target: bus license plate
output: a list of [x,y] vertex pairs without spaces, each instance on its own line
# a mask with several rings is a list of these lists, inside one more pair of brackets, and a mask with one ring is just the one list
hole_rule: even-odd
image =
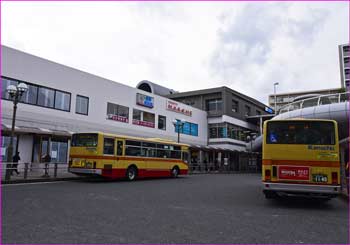
[[328,182],[328,178],[327,175],[317,174],[313,174],[312,176],[313,182],[323,183]]

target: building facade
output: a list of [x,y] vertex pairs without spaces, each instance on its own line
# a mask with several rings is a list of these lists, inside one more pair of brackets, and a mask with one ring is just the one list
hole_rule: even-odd
[[[204,149],[198,149],[197,153],[194,151],[195,156],[193,158],[198,160],[202,164],[206,162],[213,162],[211,158],[214,158],[214,163],[218,165],[222,164],[222,160],[231,170],[238,170],[242,167],[235,163],[253,160],[247,159],[246,150],[246,143],[251,140],[247,137],[253,137],[261,134],[262,120],[248,120],[251,118],[258,118],[262,119],[265,115],[271,113],[271,109],[252,98],[238,92],[227,87],[220,87],[216,88],[170,94],[167,97],[202,110],[206,111],[208,116],[208,148],[224,149],[223,153],[211,156],[209,152]],[[247,163],[253,165],[256,163],[256,158],[254,163]]]
[[174,120],[184,120],[189,130],[181,134],[181,142],[193,145],[207,146],[207,113],[201,110],[156,94],[137,89],[59,64],[4,46],[2,46],[2,75],[1,79],[2,89],[1,109],[2,127],[2,146],[1,151],[3,161],[7,159],[6,148],[9,143],[9,136],[12,120],[13,104],[6,91],[7,86],[11,84],[16,85],[21,82],[25,82],[29,89],[22,97],[18,107],[16,121],[16,132],[15,145],[20,152],[21,160],[25,162],[40,162],[49,151],[53,161],[66,163],[68,154],[71,134],[77,132],[103,131],[102,132],[144,137],[162,138],[176,141],[178,135],[172,122]]
[[343,45],[339,45],[339,57],[340,71],[341,83],[341,87],[344,88],[348,91],[350,90],[350,46],[349,44],[345,44]]

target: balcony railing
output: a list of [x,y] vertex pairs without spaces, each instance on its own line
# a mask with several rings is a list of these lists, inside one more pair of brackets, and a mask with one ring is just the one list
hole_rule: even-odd
[[344,102],[349,101],[350,95],[350,90],[349,92],[339,93],[335,94],[323,95],[316,97],[306,99],[294,102],[282,107],[278,112],[278,114],[280,114],[304,108],[317,106],[329,104],[340,103]]

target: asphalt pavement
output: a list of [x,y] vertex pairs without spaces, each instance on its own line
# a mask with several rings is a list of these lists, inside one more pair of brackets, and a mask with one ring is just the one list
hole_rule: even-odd
[[255,174],[206,174],[202,175],[192,175],[175,179],[151,179],[132,182],[124,181],[97,181],[87,180],[41,183],[2,185],[2,243],[12,244],[17,243],[143,243],[292,243],[349,243],[349,221],[348,204],[345,199],[337,198],[327,202],[302,198],[290,198],[278,200],[266,200],[260,189],[260,176]]

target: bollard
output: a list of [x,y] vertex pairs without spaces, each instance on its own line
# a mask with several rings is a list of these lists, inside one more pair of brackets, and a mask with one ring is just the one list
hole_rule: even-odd
[[57,168],[58,166],[56,161],[54,164],[54,178],[58,177],[57,176]]
[[28,172],[28,168],[29,162],[28,164],[27,162],[23,164],[25,165],[24,172],[24,179],[27,179]]

